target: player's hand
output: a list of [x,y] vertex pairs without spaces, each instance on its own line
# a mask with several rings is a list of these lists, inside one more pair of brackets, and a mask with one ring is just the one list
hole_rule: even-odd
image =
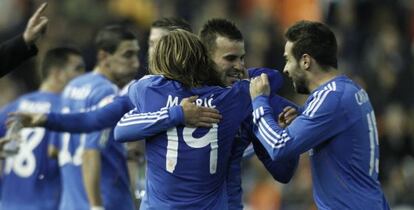
[[7,157],[12,156],[18,153],[19,149],[20,139],[20,135],[19,133],[16,133],[0,138],[0,159],[3,159]]
[[144,153],[144,146],[142,142],[143,141],[137,141],[133,142],[128,142],[126,143],[127,147],[127,160],[131,160],[136,161],[143,159]]
[[23,34],[23,38],[28,46],[32,45],[37,40],[45,33],[48,21],[48,19],[46,16],[42,16],[42,14],[47,6],[47,3],[43,3],[36,11],[33,15],[29,20],[25,30]]
[[4,145],[5,145],[12,140],[9,138],[2,137],[4,138],[0,138],[0,159],[2,159],[6,158],[6,156],[4,152],[3,151]]
[[252,100],[256,98],[257,96],[264,95],[269,96],[270,94],[270,89],[268,77],[266,74],[262,73],[260,76],[253,78],[250,82],[250,92],[251,98]]
[[194,103],[198,97],[196,96],[190,96],[192,97],[185,98],[181,101],[180,105],[182,106],[184,114],[185,125],[191,127],[205,127],[210,128],[212,127],[214,123],[218,123],[221,120],[222,116],[220,115],[218,110],[211,108],[199,106],[195,105]]
[[283,111],[279,114],[278,119],[278,123],[281,128],[284,128],[288,126],[298,115],[298,113],[296,109],[292,107],[288,106],[283,109]]
[[12,112],[14,113],[10,113],[6,123],[7,125],[11,125],[14,121],[19,120],[23,127],[41,127],[45,124],[47,120],[47,116],[46,114],[38,113],[17,112]]
[[0,150],[3,150],[4,145],[11,141],[11,138],[2,137],[1,139],[0,137]]

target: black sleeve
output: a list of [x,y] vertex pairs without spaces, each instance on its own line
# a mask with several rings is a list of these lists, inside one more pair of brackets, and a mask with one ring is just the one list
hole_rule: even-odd
[[37,49],[35,45],[29,46],[28,47],[24,41],[24,40],[22,35],[19,35],[0,44],[0,77],[1,77],[8,73],[26,60],[33,56],[37,54]]

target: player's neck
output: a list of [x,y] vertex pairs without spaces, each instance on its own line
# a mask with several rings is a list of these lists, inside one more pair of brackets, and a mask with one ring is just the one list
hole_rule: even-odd
[[323,85],[339,75],[341,73],[337,70],[335,69],[331,69],[328,71],[320,71],[322,70],[314,71],[309,77],[309,88],[310,92],[314,91],[316,89],[322,85]]
[[105,77],[112,82],[114,82],[114,79],[111,73],[110,69],[102,65],[98,65],[94,68],[94,72],[101,74]]
[[39,90],[45,92],[60,93],[63,89],[64,87],[65,86],[60,83],[55,81],[45,80],[46,81],[42,82],[40,87]]

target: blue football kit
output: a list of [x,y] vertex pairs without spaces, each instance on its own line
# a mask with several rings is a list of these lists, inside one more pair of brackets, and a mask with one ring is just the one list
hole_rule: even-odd
[[[119,93],[112,102],[101,108],[91,111],[80,113],[71,113],[67,114],[49,113],[47,122],[45,126],[53,130],[75,132],[89,132],[109,127],[113,127],[116,123],[125,113],[133,108],[128,96]],[[230,209],[242,209],[241,172],[241,168],[240,164],[243,152],[245,149],[255,137],[252,133],[252,123],[250,119],[247,119],[240,130],[244,133],[241,139],[233,146],[231,168],[229,172],[227,185],[228,188]],[[170,128],[184,123],[182,108],[173,106],[165,110],[167,117],[148,123],[137,132],[136,139],[142,139],[152,136],[160,132],[168,130]],[[275,179],[285,183],[290,180],[297,165],[298,158],[293,158],[292,161],[285,161],[280,163],[276,161],[272,161],[263,147],[258,142],[252,151],[257,153],[260,159]],[[253,68],[248,71],[250,78],[258,76],[262,73],[266,73],[272,81],[272,92],[276,93],[283,83],[283,78],[279,72],[265,68]],[[277,110],[276,115],[280,113],[285,106],[290,106],[295,107],[295,105],[282,97],[276,95],[272,100],[272,107]]]
[[[259,142],[254,134],[253,129],[252,114],[246,119],[245,119],[240,128],[240,131],[234,142],[232,150],[230,167],[227,180],[227,187],[229,198],[230,209],[243,209],[242,201],[241,166],[242,159],[248,158],[256,154],[259,159],[267,170],[272,176],[276,180],[282,183],[288,183],[294,175],[299,161],[299,155],[290,158],[282,161],[273,161],[267,153],[266,149]],[[277,95],[273,95],[270,98],[270,106],[274,110],[272,118],[277,119],[279,114],[282,112],[285,107],[289,106],[298,109],[298,107],[293,103],[284,98]]]
[[235,84],[232,88],[212,87],[205,87],[190,89],[185,88],[179,82],[167,79],[158,75],[152,75],[143,78],[131,86],[129,90],[130,99],[136,108],[124,116],[117,125],[115,129],[115,139],[122,142],[138,140],[135,128],[166,117],[165,113],[168,108],[178,105],[182,99],[194,95],[199,95],[196,104],[218,109],[223,116],[223,120],[211,128],[191,128],[181,125],[170,128],[166,132],[162,132],[146,139],[146,156],[147,162],[146,193],[141,203],[141,209],[228,209],[228,203],[227,191],[225,183],[232,143],[240,124],[249,113],[246,113],[250,106],[248,91],[249,81],[242,81]]
[[379,154],[378,136],[375,115],[368,96],[366,92],[346,76],[341,75],[315,89],[305,103],[302,113],[285,129],[280,128],[273,118],[272,109],[269,105],[269,97],[261,95],[255,98],[253,102],[253,112],[254,132],[273,160],[286,160],[309,150],[311,164],[314,199],[318,208],[322,210],[345,209],[376,210],[389,208],[378,180],[378,168]]
[[[73,133],[88,132],[114,127],[118,121],[123,115],[134,108],[134,107],[126,94],[129,87],[134,81],[133,81],[123,88],[123,89],[112,101],[103,107],[98,109],[80,113],[73,112],[64,114],[52,112],[47,114],[47,120],[44,126],[49,129],[57,131],[64,131]],[[283,83],[283,78],[279,72],[272,69],[264,68],[252,68],[248,70],[248,72],[250,78],[258,76],[262,73],[268,74],[270,80],[272,81],[271,86],[273,93],[280,89]]]
[[[82,155],[85,150],[98,150],[100,153],[101,163],[100,190],[104,208],[108,210],[112,209],[127,210],[133,209],[133,204],[129,186],[129,181],[128,172],[126,164],[126,151],[123,144],[116,143],[113,139],[113,129],[107,129],[101,131],[77,134],[63,133],[62,138],[58,145],[59,153],[59,164],[61,168],[63,187],[62,199],[60,209],[65,210],[89,210],[90,206],[87,197],[83,181],[82,170]],[[102,75],[95,72],[91,72],[78,77],[71,81],[65,88],[63,92],[63,108],[62,112],[85,112],[99,108],[109,103],[113,100],[113,96],[118,93],[118,88]]]
[[[4,161],[2,173],[2,186],[1,191],[2,195],[0,209],[9,210],[54,210],[58,208],[61,192],[61,187],[59,171],[57,160],[48,157],[48,146],[53,139],[58,138],[58,134],[42,128],[25,128],[20,131],[20,138],[19,149],[16,155],[7,157]],[[24,112],[39,113],[57,112],[61,109],[60,102],[60,94],[41,91],[37,91],[22,96],[13,102],[5,106],[0,112],[0,120],[1,124],[0,131],[0,136],[4,136],[6,132],[5,122],[7,118],[8,113],[18,111]]]

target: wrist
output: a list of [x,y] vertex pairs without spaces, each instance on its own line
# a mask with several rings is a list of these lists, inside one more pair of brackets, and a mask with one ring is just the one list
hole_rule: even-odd
[[269,97],[265,95],[259,95],[257,96],[252,100],[253,110],[255,110],[261,106],[268,106],[269,104]]
[[21,46],[26,48],[33,54],[37,54],[38,49],[37,48],[34,42],[29,41],[25,34],[22,34],[19,36],[21,40],[20,43],[22,44],[20,44]]
[[23,37],[24,42],[29,49],[33,46],[34,43],[33,40],[31,40],[29,39],[29,35],[25,33],[24,32]]
[[169,108],[169,112],[170,118],[174,124],[175,125],[185,124],[184,110],[183,109],[182,105],[177,105],[179,106],[174,106]]
[[90,210],[104,210],[104,207],[102,206],[92,206],[91,205]]
[[46,124],[48,116],[47,114],[40,114],[38,121],[38,125],[42,126],[42,127]]

